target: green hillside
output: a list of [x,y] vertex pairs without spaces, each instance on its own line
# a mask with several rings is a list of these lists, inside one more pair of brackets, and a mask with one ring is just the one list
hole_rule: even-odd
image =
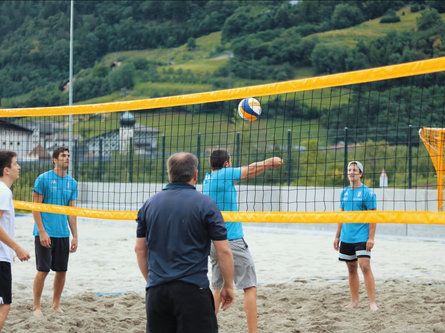
[[[135,57],[143,57],[149,61],[160,61],[164,63],[158,67],[158,72],[173,70],[189,71],[199,76],[205,75],[218,78],[218,71],[226,67],[232,55],[230,51],[230,44],[221,44],[221,30],[202,37],[196,38],[196,49],[190,51],[185,44],[175,48],[168,48],[151,50],[119,52],[108,54],[100,62],[106,65],[116,60],[128,61]],[[400,18],[401,22],[384,24],[380,23],[381,17],[376,18],[348,28],[317,33],[306,36],[305,39],[317,39],[319,45],[354,48],[360,40],[368,43],[382,37],[391,32],[415,31],[417,27],[416,21],[422,12],[411,13],[408,5],[395,12]],[[209,91],[215,88],[213,84],[184,84],[176,82],[137,82],[132,91],[127,92],[127,95],[115,94],[105,97],[96,98],[87,100],[81,103],[95,103],[115,100],[123,97],[127,100],[157,96],[177,95],[198,92]],[[254,80],[243,79],[232,76],[227,86],[217,87],[221,89],[267,83],[276,81],[267,78]],[[295,67],[292,79],[297,79],[309,77],[316,75],[314,67]],[[336,89],[332,89],[333,95],[330,100],[322,99],[321,106],[328,106],[328,104],[349,103],[346,98],[341,99],[334,93]],[[314,91],[314,98],[318,99],[323,93],[322,91]],[[330,89],[324,91],[325,96],[332,94]],[[440,15],[445,21],[445,12]],[[303,93],[298,93],[296,97],[301,97]]]
[[[409,6],[406,6],[395,12],[400,19],[401,22],[380,24],[381,17],[376,18],[345,29],[327,31],[310,35],[304,38],[318,38],[321,43],[328,45],[355,47],[358,41],[361,40],[369,43],[371,41],[377,38],[382,37],[391,32],[416,31],[417,27],[416,19],[417,19],[421,16],[421,12],[412,13]],[[445,20],[445,12],[441,14],[443,20]]]

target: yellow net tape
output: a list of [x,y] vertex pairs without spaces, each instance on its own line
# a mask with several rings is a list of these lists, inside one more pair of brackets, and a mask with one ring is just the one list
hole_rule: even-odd
[[445,71],[445,57],[401,64],[323,76],[247,87],[167,97],[130,101],[126,101],[96,104],[52,107],[26,108],[0,109],[0,117],[52,116],[58,115],[103,113],[161,108],[223,101],[228,100],[240,99],[251,96],[264,96],[333,87],[377,81],[417,75]]
[[[411,76],[445,71],[445,56],[432,59],[382,67],[296,80],[239,88],[159,98],[97,104],[51,107],[0,109],[0,117],[54,116],[58,115],[103,113],[149,109],[161,108],[215,102],[245,98],[247,96],[264,96],[356,84]],[[372,212],[228,212],[223,212],[224,220],[231,221],[281,223],[338,223],[342,222],[385,223],[445,224],[445,213],[427,212],[392,211],[378,212]],[[111,211],[41,204],[19,201],[14,201],[17,209],[42,211],[63,214],[105,219],[135,220],[136,216],[136,211]],[[443,170],[443,159],[436,158],[439,168],[435,163],[436,170]],[[442,182],[440,182],[440,206],[442,201]]]
[[[225,221],[238,221],[254,223],[358,223],[387,223],[410,224],[445,224],[445,213],[441,212],[398,211],[365,211],[343,212],[238,212],[226,212],[222,212]],[[104,219],[135,220],[137,215],[137,211],[113,211],[89,209],[63,206],[33,203],[21,201],[14,201],[14,205],[16,209],[42,211],[61,214]]]
[[444,151],[445,129],[441,128],[421,128],[419,131],[419,135],[425,146],[430,156],[436,171],[437,176],[438,200],[438,210],[442,210],[443,202],[443,187],[445,179],[444,160]]

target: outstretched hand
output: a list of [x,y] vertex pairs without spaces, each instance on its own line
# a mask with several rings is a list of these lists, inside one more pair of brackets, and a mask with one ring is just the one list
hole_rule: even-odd
[[269,162],[272,169],[276,169],[281,168],[284,163],[283,159],[279,157],[274,157],[269,159],[270,162]]

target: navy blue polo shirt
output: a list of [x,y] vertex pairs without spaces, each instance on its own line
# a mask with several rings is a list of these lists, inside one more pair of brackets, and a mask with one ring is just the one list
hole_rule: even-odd
[[195,187],[186,183],[169,183],[163,190],[147,200],[138,213],[137,220],[137,238],[147,238],[148,254],[148,263],[149,271],[147,288],[176,280],[194,284],[202,288],[209,288],[209,283],[207,275],[211,240],[227,240],[227,231],[221,213],[213,199],[197,191]]

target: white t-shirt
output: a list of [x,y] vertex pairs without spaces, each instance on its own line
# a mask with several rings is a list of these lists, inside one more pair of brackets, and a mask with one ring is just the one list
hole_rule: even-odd
[[[0,210],[4,212],[0,220],[0,225],[11,238],[15,240],[14,224],[15,218],[15,214],[12,197],[12,192],[6,184],[0,181]],[[7,245],[0,241],[0,261],[12,263],[13,259],[14,251]]]

